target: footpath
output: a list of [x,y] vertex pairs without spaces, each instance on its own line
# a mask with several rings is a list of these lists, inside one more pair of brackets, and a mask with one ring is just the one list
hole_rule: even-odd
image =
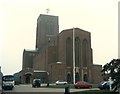
[[2,93],[2,89],[0,85],[0,94]]

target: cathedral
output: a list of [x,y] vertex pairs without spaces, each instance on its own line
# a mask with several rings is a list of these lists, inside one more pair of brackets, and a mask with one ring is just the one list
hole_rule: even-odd
[[102,81],[102,74],[101,76],[102,65],[97,65],[93,64],[93,58],[91,44],[91,33],[82,29],[78,28],[72,28],[64,30],[59,33],[59,20],[58,16],[40,14],[40,15],[37,20],[36,37],[36,41],[35,50],[30,50],[24,49],[23,54],[22,70],[20,72],[20,82],[24,84],[28,84],[33,82],[32,81],[33,79],[37,78],[41,79],[43,83],[53,83],[58,80],[64,80],[70,83],[73,83],[73,80],[75,80],[75,82],[80,81],[84,81],[94,83],[98,83]]

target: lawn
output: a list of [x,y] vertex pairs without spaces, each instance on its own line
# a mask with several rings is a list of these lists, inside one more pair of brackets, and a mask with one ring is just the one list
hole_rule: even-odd
[[69,93],[72,94],[120,94],[117,92],[113,92],[106,90],[91,90],[87,91],[75,92]]
[[[84,91],[74,92],[69,93],[71,94],[120,94],[118,92],[114,92],[107,90],[86,90],[88,91]],[[74,88],[74,85],[72,84],[68,85],[50,85],[49,88],[64,88],[68,86],[69,86],[70,89]],[[93,83],[92,88],[97,88],[98,86],[98,84],[94,84]]]
[[[73,84],[69,84],[67,85],[51,85],[48,87],[53,88],[64,88],[68,86],[70,88],[75,88]],[[97,88],[98,86],[98,84],[94,84],[93,83],[92,88]]]

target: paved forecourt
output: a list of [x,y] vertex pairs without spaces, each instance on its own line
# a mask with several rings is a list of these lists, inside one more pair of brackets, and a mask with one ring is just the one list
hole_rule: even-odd
[[[29,92],[33,93],[31,92],[43,92],[41,93],[48,92],[54,93],[57,92],[61,92],[61,94],[64,94],[65,90],[65,88],[51,88],[47,87],[43,86],[45,87],[32,88],[32,85],[14,85],[16,86],[12,89],[14,90],[3,90],[3,92],[27,92],[25,93]],[[99,88],[92,88],[90,89],[70,89],[70,92],[85,91],[88,90],[96,90]]]

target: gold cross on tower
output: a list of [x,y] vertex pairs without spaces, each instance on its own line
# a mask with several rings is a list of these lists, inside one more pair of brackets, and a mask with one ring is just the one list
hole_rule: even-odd
[[47,15],[49,13],[50,9],[48,8],[46,9]]

